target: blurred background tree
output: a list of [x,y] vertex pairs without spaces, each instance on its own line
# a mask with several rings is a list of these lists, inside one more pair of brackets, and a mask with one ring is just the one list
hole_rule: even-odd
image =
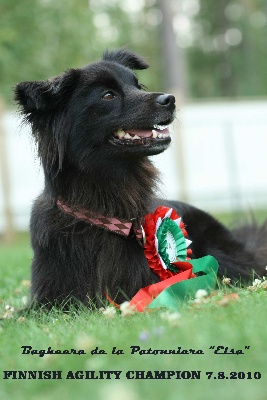
[[[253,96],[266,95],[267,81],[267,48],[266,44],[267,30],[267,0],[86,0],[0,0],[0,93],[8,103],[12,103],[12,88],[18,81],[44,79],[57,74],[70,67],[78,67],[101,57],[103,50],[124,46],[143,55],[152,66],[149,74],[144,74],[143,83],[152,90],[164,90],[167,85],[166,73],[168,74],[166,51],[163,47],[169,45],[162,40],[163,24],[166,20],[163,16],[163,4],[171,9],[172,23],[176,39],[178,58],[183,57],[187,65],[189,86],[186,90],[190,98]],[[172,49],[174,43],[168,43]]]
[[190,71],[191,92],[193,97],[212,97],[217,96],[222,97],[227,96],[232,97],[266,95],[267,91],[267,48],[266,44],[267,30],[267,0],[198,0],[199,7],[191,20],[191,35],[187,48],[188,64]]

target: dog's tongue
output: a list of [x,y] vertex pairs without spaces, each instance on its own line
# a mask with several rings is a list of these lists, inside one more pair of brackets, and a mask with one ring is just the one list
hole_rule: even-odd
[[151,137],[153,135],[153,131],[155,131],[159,134],[168,134],[169,132],[168,128],[166,128],[162,130],[155,128],[152,129],[154,130],[137,130],[133,129],[125,131],[128,133],[132,136],[138,135],[137,136],[145,138]]

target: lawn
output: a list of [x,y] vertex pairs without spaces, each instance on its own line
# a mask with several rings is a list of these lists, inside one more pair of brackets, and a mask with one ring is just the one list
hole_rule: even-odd
[[[267,329],[267,290],[261,289],[251,291],[238,285],[228,286],[219,285],[218,291],[211,297],[205,299],[200,303],[190,302],[182,306],[178,313],[159,310],[148,313],[136,314],[126,317],[118,313],[111,318],[97,311],[92,312],[82,309],[78,312],[72,311],[68,314],[54,310],[50,314],[38,313],[19,318],[8,306],[18,309],[25,303],[29,289],[29,269],[31,254],[27,235],[20,235],[14,245],[0,247],[0,315],[7,317],[0,321],[0,378],[0,400],[52,400],[56,399],[133,400],[153,399],[158,400],[196,399],[197,400],[245,399],[266,400],[267,366],[266,345]],[[74,350],[83,354],[23,354],[22,346],[30,346],[35,350]],[[3,371],[24,371],[17,374]],[[33,379],[35,375],[44,379]],[[24,353],[30,349],[25,347]]]

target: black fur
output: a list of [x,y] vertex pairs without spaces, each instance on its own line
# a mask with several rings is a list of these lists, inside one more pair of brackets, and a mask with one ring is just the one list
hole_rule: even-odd
[[162,97],[160,93],[144,92],[132,69],[144,69],[149,66],[140,58],[124,49],[105,53],[102,61],[77,69],[71,69],[51,80],[40,82],[25,82],[18,84],[15,90],[15,97],[31,126],[45,174],[45,188],[34,204],[30,223],[31,241],[34,252],[32,267],[32,300],[42,304],[60,304],[67,299],[75,299],[87,305],[92,301],[99,307],[105,297],[105,291],[118,302],[125,301],[124,293],[130,298],[142,287],[158,281],[158,277],[149,269],[143,250],[135,239],[127,239],[76,219],[62,212],[56,205],[56,199],[60,196],[68,205],[81,207],[107,216],[127,219],[140,218],[160,205],[173,206],[182,217],[192,240],[193,258],[210,254],[216,257],[220,265],[220,275],[225,274],[230,277],[249,277],[252,268],[262,275],[266,261],[266,225],[261,233],[259,251],[257,242],[252,246],[244,242],[240,231],[235,235],[206,213],[183,203],[160,200],[153,196],[159,174],[147,156],[162,152],[168,147],[169,139],[132,146],[118,144],[112,135],[119,129],[150,129],[156,124],[169,124],[174,118],[174,100],[172,96]]

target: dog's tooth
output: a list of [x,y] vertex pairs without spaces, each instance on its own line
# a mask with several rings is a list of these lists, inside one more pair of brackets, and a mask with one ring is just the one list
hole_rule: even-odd
[[116,133],[116,137],[117,135],[120,139],[124,137],[125,136],[125,132],[124,131],[120,129],[120,131],[119,129]]
[[158,130],[162,131],[166,129],[168,126],[169,125],[159,125],[155,124],[153,127]]
[[159,139],[163,138],[163,134],[158,134],[158,138],[161,138]]
[[131,139],[136,140],[140,139],[138,140],[142,139],[137,135],[136,135]]
[[130,133],[126,133],[124,137],[126,139],[132,139],[132,137],[128,134]]
[[[152,130],[152,136],[154,139],[158,137],[158,133],[154,130]],[[154,127],[155,127],[155,126],[154,125]]]

